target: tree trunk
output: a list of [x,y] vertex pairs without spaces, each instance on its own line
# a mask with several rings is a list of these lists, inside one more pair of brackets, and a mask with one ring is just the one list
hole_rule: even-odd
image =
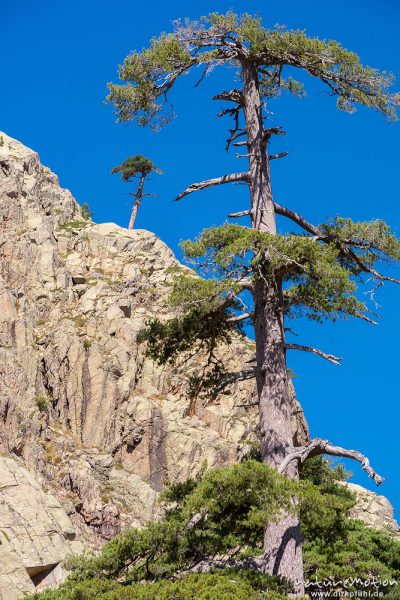
[[131,213],[128,229],[133,229],[141,202],[143,194],[143,189],[145,177],[146,176],[142,175],[140,180],[136,194],[133,194],[135,198]]
[[[282,300],[282,282],[276,278],[262,272],[254,290],[254,324],[256,343],[257,366],[264,368],[259,370],[257,378],[260,418],[261,454],[263,462],[274,468],[278,466],[293,447],[293,435],[291,425],[291,412],[286,362]],[[244,110],[248,144],[252,225],[255,229],[274,235],[276,234],[276,223],[272,195],[268,157],[266,150],[257,72],[252,62],[244,62],[242,66],[244,85]],[[304,595],[304,578],[299,517],[284,513],[278,523],[273,523],[267,526],[264,537],[264,559],[263,570],[269,574],[285,576],[294,583],[296,594]],[[294,460],[286,472],[290,478],[298,478],[298,467]]]

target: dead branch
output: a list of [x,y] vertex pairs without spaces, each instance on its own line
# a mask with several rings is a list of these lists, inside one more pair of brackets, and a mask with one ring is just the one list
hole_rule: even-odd
[[263,142],[268,142],[268,141],[272,136],[273,135],[286,135],[286,132],[281,128],[283,127],[274,127],[264,130],[263,137]]
[[339,365],[343,359],[339,357],[333,356],[335,355],[325,353],[317,348],[306,346],[295,344],[290,344],[286,343],[285,346],[286,349],[290,349],[303,351],[316,354],[316,355],[320,356],[325,359],[334,364]]
[[377,485],[380,485],[384,480],[370,465],[368,458],[358,451],[345,449],[341,447],[332,445],[329,441],[318,438],[315,438],[306,445],[301,447],[296,448],[287,455],[278,468],[278,473],[283,473],[293,460],[297,460],[302,463],[308,458],[323,454],[327,454],[333,456],[338,456],[355,460],[360,463],[362,467],[370,477],[374,480]]
[[319,239],[325,239],[328,237],[320,229],[309,222],[303,217],[298,213],[280,205],[274,202],[274,209],[277,214],[284,216],[290,219],[307,231]]
[[252,210],[244,210],[246,211],[241,211],[234,213],[232,213],[228,214],[228,217],[231,218],[238,218],[246,216],[250,216],[252,214]]
[[233,102],[242,106],[244,105],[244,97],[243,92],[239,89],[232,89],[234,90],[226,91],[226,90],[217,95],[212,98],[214,100],[228,101]]
[[227,319],[227,322],[234,322],[232,323],[240,322],[247,319],[252,319],[253,317],[253,313],[251,313],[247,312],[236,316],[231,317]]
[[271,155],[269,155],[268,158],[269,160],[273,160],[285,157],[290,153],[288,152],[282,152],[277,154]]
[[243,172],[241,173],[237,173],[225,175],[221,177],[215,178],[192,184],[181,193],[177,196],[176,200],[179,200],[188,195],[194,192],[202,190],[207,188],[216,186],[228,183],[234,183],[243,181],[248,183],[249,179],[249,172]]
[[[362,271],[367,272],[371,274],[378,279],[382,281],[389,281],[400,285],[400,280],[387,276],[383,275],[377,271],[373,268],[365,264],[359,256],[354,251],[347,247],[347,253],[358,265],[362,270]],[[351,240],[349,243],[351,244]]]

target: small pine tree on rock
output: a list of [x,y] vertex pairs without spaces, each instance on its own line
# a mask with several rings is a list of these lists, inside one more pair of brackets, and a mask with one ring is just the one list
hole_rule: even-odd
[[113,168],[111,174],[121,173],[122,181],[126,183],[138,180],[135,192],[131,193],[134,198],[128,229],[133,229],[134,227],[140,205],[144,196],[149,195],[144,193],[145,180],[151,172],[162,173],[151,160],[139,154],[128,158],[120,165]]

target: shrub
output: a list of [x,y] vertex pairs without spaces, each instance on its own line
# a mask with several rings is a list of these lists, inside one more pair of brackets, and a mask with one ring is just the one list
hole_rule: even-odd
[[40,395],[36,398],[35,402],[37,407],[41,413],[47,412],[47,411],[49,407],[49,402],[48,398],[44,395]]
[[91,210],[88,203],[83,203],[81,209],[82,215],[85,220],[90,221],[94,213]]

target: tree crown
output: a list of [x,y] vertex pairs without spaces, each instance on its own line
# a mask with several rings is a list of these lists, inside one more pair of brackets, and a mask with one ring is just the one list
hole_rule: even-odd
[[160,171],[154,164],[151,160],[140,154],[127,158],[122,164],[117,166],[112,169],[111,174],[121,173],[122,180],[126,182],[130,181],[133,178],[139,176],[145,176],[149,175],[153,171],[159,173]]
[[[347,50],[335,41],[328,41],[308,36],[302,30],[291,30],[278,26],[270,30],[263,26],[261,20],[248,14],[238,15],[230,11],[224,15],[213,13],[196,21],[175,21],[173,32],[152,39],[149,48],[133,52],[126,57],[119,73],[122,84],[109,84],[108,101],[114,105],[120,121],[136,120],[139,125],[163,126],[173,115],[168,99],[168,93],[179,76],[200,65],[204,66],[203,76],[222,64],[235,67],[250,63],[257,71],[261,96],[265,98],[277,95],[286,90],[298,95],[304,94],[303,84],[292,78],[293,71],[302,70],[325,83],[337,100],[338,108],[352,113],[358,104],[373,108],[391,120],[395,119],[400,96],[389,91],[395,79],[391,73],[362,65],[357,54]],[[232,93],[240,94],[240,89],[225,93],[225,99],[233,99]]]

